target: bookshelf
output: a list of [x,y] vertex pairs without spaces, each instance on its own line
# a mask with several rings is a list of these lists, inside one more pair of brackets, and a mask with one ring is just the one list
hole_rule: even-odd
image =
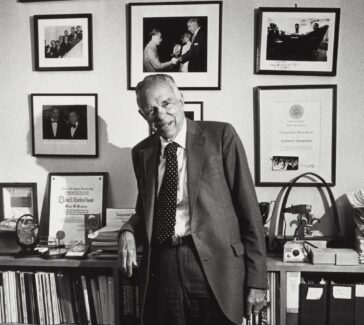
[[268,271],[273,272],[277,272],[280,280],[279,282],[280,284],[279,288],[277,288],[279,292],[278,296],[280,297],[278,304],[277,319],[277,324],[286,325],[287,323],[286,313],[287,299],[286,295],[287,289],[287,272],[294,272],[298,271],[304,273],[342,273],[340,274],[348,273],[346,274],[355,273],[364,273],[364,264],[352,266],[332,265],[315,265],[308,263],[286,263],[282,261],[282,256],[267,256],[267,265]]
[[[122,303],[121,301],[120,295],[122,283],[118,260],[106,260],[86,259],[82,260],[70,259],[45,259],[37,257],[16,258],[12,256],[0,256],[0,272],[10,271],[31,272],[65,272],[70,274],[74,274],[76,273],[96,276],[97,275],[107,275],[113,278],[113,282],[114,290],[113,294],[114,300],[114,310],[115,324],[120,324],[122,319],[121,310]],[[11,325],[20,324],[12,322]],[[1,323],[1,325],[5,325],[9,323]]]

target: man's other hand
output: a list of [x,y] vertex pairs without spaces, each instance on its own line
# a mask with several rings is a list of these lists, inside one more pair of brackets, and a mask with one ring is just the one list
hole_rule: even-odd
[[265,297],[266,291],[264,289],[248,288],[248,291],[246,301],[246,314],[245,316],[248,320],[253,312],[253,317],[256,318],[259,316],[259,313],[262,308],[266,303]]
[[128,231],[124,231],[120,233],[119,244],[119,253],[121,260],[121,268],[125,276],[131,277],[133,273],[133,266],[137,266],[136,257],[136,247],[134,235],[132,232]]

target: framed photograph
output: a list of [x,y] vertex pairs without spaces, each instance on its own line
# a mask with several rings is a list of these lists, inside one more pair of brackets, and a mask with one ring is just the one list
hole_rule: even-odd
[[[306,172],[318,173],[331,186],[335,186],[336,170],[336,85],[306,85],[304,86],[261,86],[256,88],[255,95],[255,182],[257,186],[281,186],[285,185],[294,178]],[[312,182],[304,180],[296,184],[300,186],[312,186]]]
[[6,219],[16,219],[20,218],[23,214],[30,214],[38,220],[37,188],[37,183],[0,183],[0,221]]
[[318,75],[331,76],[336,76],[337,56],[339,32],[340,9],[336,8],[259,8],[257,12],[256,40],[255,53],[255,73],[264,74]]
[[163,2],[133,3],[129,4],[129,56],[128,89],[135,89],[137,83],[149,74],[158,73],[167,73],[171,75],[181,89],[195,89],[216,90],[220,89],[221,49],[222,1],[208,1],[204,2],[194,1],[192,2]]
[[34,25],[35,65],[35,70],[40,71],[53,71],[76,70],[92,70],[93,66],[92,53],[92,14],[69,14],[65,15],[34,15]]
[[98,157],[98,126],[97,103],[97,94],[31,94],[32,134],[33,152],[33,156],[57,156],[80,157]]
[[105,225],[105,217],[107,197],[108,173],[49,173],[49,238],[53,238],[62,237],[63,243],[68,246],[73,245],[77,242],[86,244],[88,234],[93,232]]

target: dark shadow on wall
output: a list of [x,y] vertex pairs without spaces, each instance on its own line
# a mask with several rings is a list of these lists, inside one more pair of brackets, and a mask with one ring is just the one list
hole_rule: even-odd
[[[107,207],[115,208],[134,207],[136,199],[137,189],[131,157],[131,148],[121,148],[113,144],[108,141],[107,124],[101,117],[98,117],[99,135],[99,158],[73,158],[51,157],[36,157],[36,162],[49,173],[54,172],[108,172],[109,178]],[[40,216],[41,220],[40,229],[41,234],[48,234],[49,218],[48,206],[49,194],[49,185],[47,181],[42,207],[40,210]],[[32,155],[32,136],[30,131],[27,136],[28,155]],[[36,120],[35,128],[41,127],[41,121]]]

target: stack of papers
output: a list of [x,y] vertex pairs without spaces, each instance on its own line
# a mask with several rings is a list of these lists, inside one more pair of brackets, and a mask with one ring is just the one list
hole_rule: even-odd
[[346,195],[353,208],[364,208],[364,189],[360,189],[360,190],[354,192],[350,192],[346,193]]

